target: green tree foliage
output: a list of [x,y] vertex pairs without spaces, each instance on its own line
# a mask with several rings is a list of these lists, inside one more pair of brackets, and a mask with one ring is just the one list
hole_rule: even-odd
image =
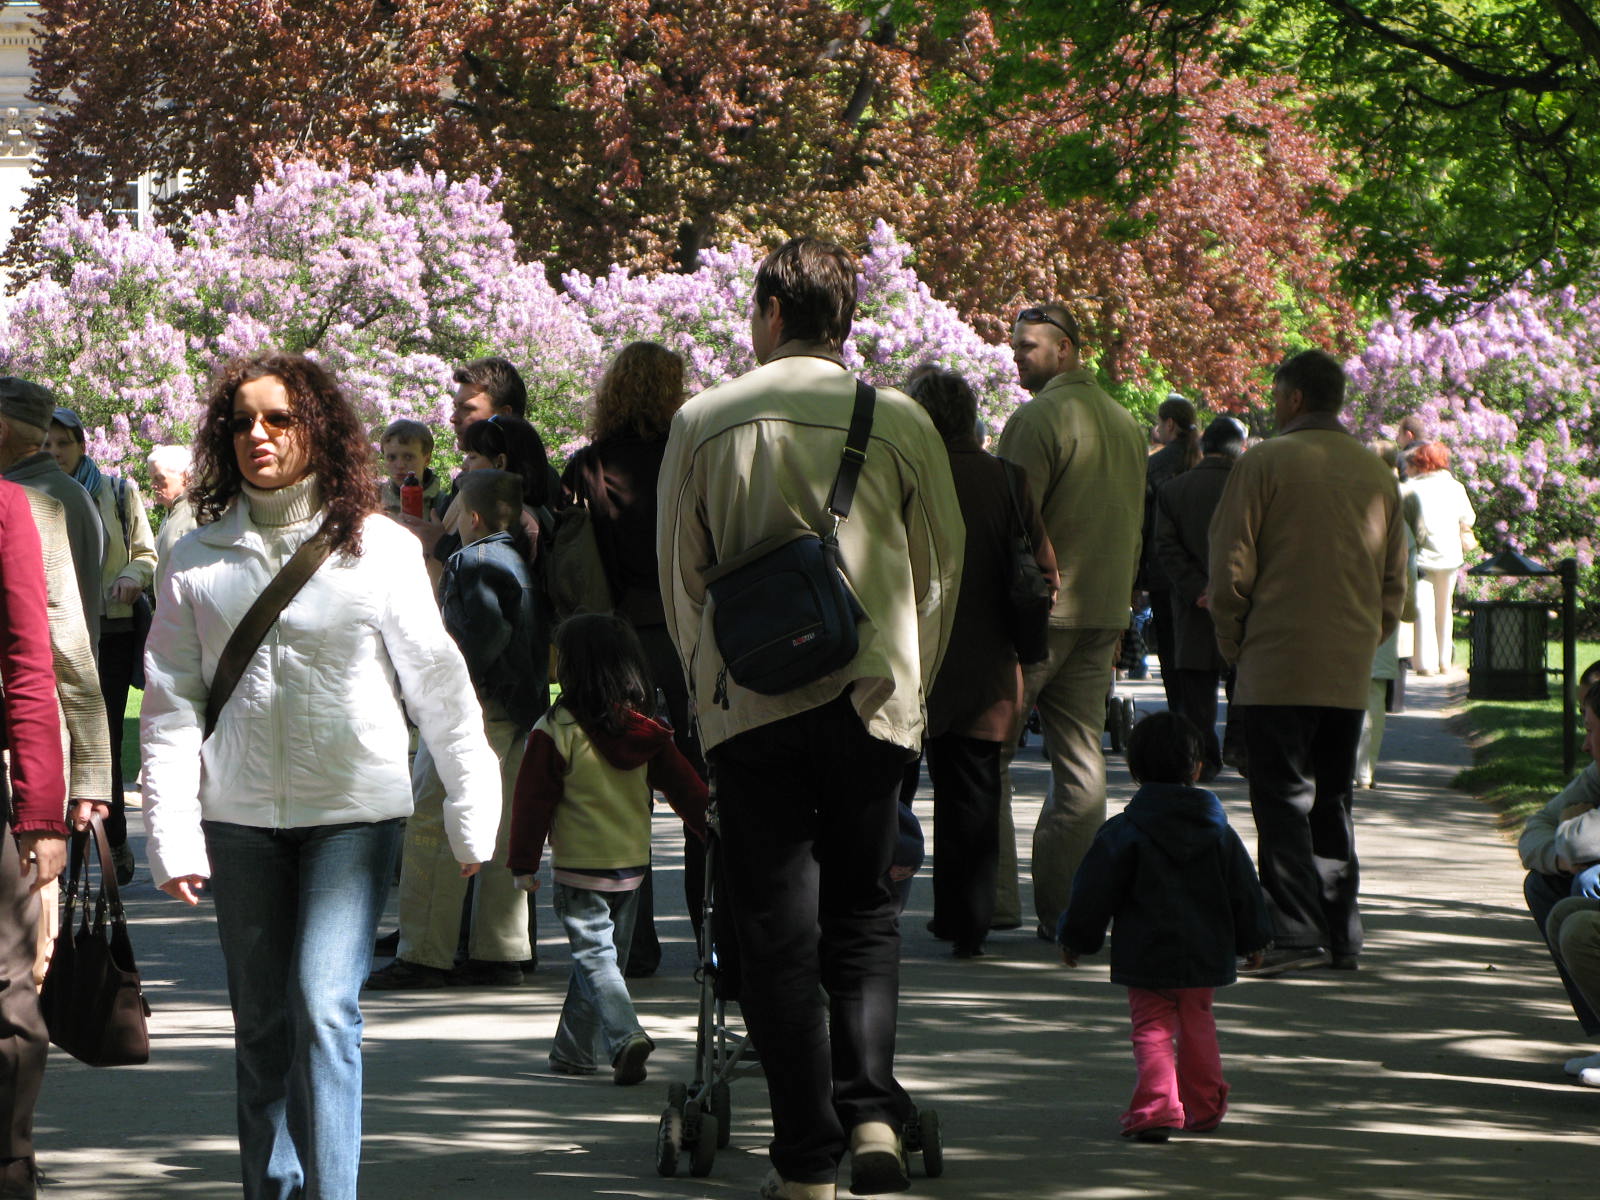
[[[947,71],[936,87],[951,114],[945,132],[984,145],[991,173],[1006,180],[1020,167],[1039,189],[1058,203],[1093,195],[1125,213],[1171,174],[1191,145],[1196,98],[1174,83],[1194,63],[1216,63],[1228,74],[1254,79],[1276,74],[1297,80],[1312,121],[1343,154],[1347,188],[1327,202],[1356,249],[1342,265],[1342,277],[1356,295],[1401,295],[1418,312],[1454,315],[1512,288],[1532,269],[1552,288],[1600,278],[1600,30],[1589,0],[1075,0],[987,0],[897,0],[895,17],[953,31],[967,26],[975,7],[991,15],[999,45],[980,71]],[[1020,117],[1057,103],[1062,90],[1081,80],[1105,80],[1105,87],[1075,91],[1084,121],[1068,126],[1023,164],[1012,160],[1008,130]]]

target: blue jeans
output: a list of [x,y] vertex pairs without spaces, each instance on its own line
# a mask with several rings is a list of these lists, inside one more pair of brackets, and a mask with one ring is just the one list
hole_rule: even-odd
[[400,820],[274,830],[210,821],[202,823],[212,867],[211,885],[235,1024],[238,1125],[245,1200],[356,1200],[360,1153],[362,1085],[360,989],[370,967],[373,941],[400,836]]
[[639,891],[604,892],[556,883],[552,904],[568,935],[572,959],[572,973],[550,1056],[551,1061],[584,1071],[610,1064],[629,1037],[643,1033],[624,980]]

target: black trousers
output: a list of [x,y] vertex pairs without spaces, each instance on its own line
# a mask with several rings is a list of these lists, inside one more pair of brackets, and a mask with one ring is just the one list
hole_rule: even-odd
[[1175,694],[1177,704],[1169,706],[1196,726],[1202,736],[1204,747],[1204,760],[1207,766],[1220,771],[1222,764],[1221,746],[1216,731],[1218,705],[1217,690],[1221,672],[1179,668],[1172,671],[1169,695]]
[[[1546,931],[1547,918],[1556,904],[1571,895],[1572,877],[1568,875],[1547,875],[1530,871],[1525,878],[1524,893],[1528,907],[1541,935],[1548,942]],[[1552,953],[1552,957],[1577,1018],[1585,1033],[1592,1037],[1600,1033],[1600,1019],[1587,1003],[1558,956]]]
[[772,1164],[787,1181],[831,1183],[847,1145],[847,1131],[865,1120],[902,1121],[910,1106],[893,1075],[900,941],[894,894],[887,877],[898,832],[897,797],[908,752],[870,737],[845,695],[827,705],[748,731],[711,750],[732,921],[742,958],[742,1009],[767,1079],[773,1121]]
[[[121,845],[127,839],[127,823],[124,794],[125,786],[122,762],[125,711],[137,658],[142,651],[137,632],[131,630],[103,632],[99,641],[98,668],[106,710],[111,760],[111,779],[110,814],[105,824],[111,845]],[[72,800],[101,798],[74,796]]]
[[22,872],[19,854],[9,822],[0,828],[0,1159],[33,1156],[33,1118],[46,1064],[48,1038],[33,981],[40,913],[38,893],[30,891]]
[[999,846],[1000,766],[1002,743],[946,734],[925,741],[926,760],[933,791],[934,820],[933,923],[939,936],[952,940],[958,949],[978,947],[988,934],[994,911]]
[[1177,711],[1180,701],[1175,680],[1176,668],[1176,631],[1172,603],[1172,594],[1169,589],[1148,591],[1151,616],[1150,626],[1154,634],[1155,647],[1161,672],[1165,696],[1169,710]]
[[1359,874],[1352,815],[1356,753],[1364,710],[1309,706],[1241,706],[1249,764],[1250,801],[1258,833],[1257,866],[1273,920],[1276,945],[1287,947],[1323,946],[1338,956],[1358,954],[1363,942],[1358,906]]

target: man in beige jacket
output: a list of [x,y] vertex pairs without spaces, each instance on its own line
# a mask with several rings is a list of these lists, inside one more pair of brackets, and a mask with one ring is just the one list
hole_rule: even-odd
[[1394,472],[1343,428],[1338,415],[1344,401],[1345,377],[1339,362],[1321,351],[1307,350],[1287,359],[1276,371],[1273,388],[1278,436],[1245,453],[1234,468],[1210,527],[1210,605],[1220,651],[1238,672],[1229,719],[1243,722],[1252,808],[1258,833],[1258,869],[1274,920],[1275,942],[1258,975],[1317,965],[1354,970],[1362,944],[1352,809],[1356,754],[1374,652],[1397,626],[1406,590],[1407,541]]
[[[1070,897],[1073,877],[1106,813],[1105,771],[1101,740],[1118,639],[1129,623],[1132,590],[1140,552],[1146,476],[1146,436],[1140,424],[1097,385],[1093,371],[1080,364],[1078,324],[1063,306],[1050,305],[1022,310],[1013,328],[1012,347],[1022,386],[1035,395],[1008,419],[996,452],[1025,469],[1060,567],[1061,585],[1050,619],[1048,658],[1025,669],[1023,715],[1038,707],[1053,781],[1035,829],[1033,845],[1034,901],[1041,937],[1054,940],[1056,924]],[[1015,908],[1014,875],[1002,858],[995,922]],[[1002,810],[1001,855],[1015,843],[1010,829],[1011,781],[1005,769]],[[1006,768],[1016,740],[1012,739],[1006,750]]]
[[896,903],[888,882],[902,772],[921,744],[925,699],[950,635],[964,545],[964,528],[942,440],[921,408],[896,389],[878,388],[869,441],[849,517],[839,534],[843,572],[863,611],[858,654],[847,666],[786,694],[757,694],[724,677],[704,571],[780,534],[829,528],[826,505],[854,408],[857,383],[839,356],[855,313],[856,269],[847,252],[829,243],[797,238],[768,256],[757,272],[751,335],[759,368],[693,397],[674,418],[659,478],[658,565],[669,630],[682,659],[716,787],[730,911],[743,961],[742,1007],[767,1077],[774,1129],[770,1173],[759,1194],[769,1200],[833,1200],[837,1167],[847,1147],[852,1151],[851,1188],[860,1195],[907,1187],[899,1129],[910,1107],[893,1074],[899,947]]

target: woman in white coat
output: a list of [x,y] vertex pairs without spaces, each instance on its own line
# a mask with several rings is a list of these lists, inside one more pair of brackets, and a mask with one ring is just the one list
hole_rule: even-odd
[[1449,473],[1449,450],[1440,442],[1431,442],[1416,449],[1409,458],[1406,488],[1417,500],[1421,533],[1417,553],[1418,576],[1415,663],[1419,675],[1449,673],[1453,656],[1453,602],[1458,573],[1464,564],[1466,547],[1477,545],[1472,532],[1476,515],[1463,485]]
[[[142,728],[151,870],[158,887],[193,906],[204,886],[212,892],[235,1020],[239,1135],[246,1200],[355,1200],[360,1149],[361,1080],[359,995],[404,818],[411,808],[404,703],[433,752],[448,792],[448,834],[464,875],[491,856],[499,819],[499,771],[462,658],[443,627],[413,535],[380,515],[366,432],[329,374],[302,356],[268,355],[229,364],[215,382],[197,433],[193,495],[201,526],[178,542],[162,568],[155,620],[149,637]],[[332,552],[276,620],[250,660],[208,739],[204,727],[208,691],[232,630],[285,562],[321,528]]]

